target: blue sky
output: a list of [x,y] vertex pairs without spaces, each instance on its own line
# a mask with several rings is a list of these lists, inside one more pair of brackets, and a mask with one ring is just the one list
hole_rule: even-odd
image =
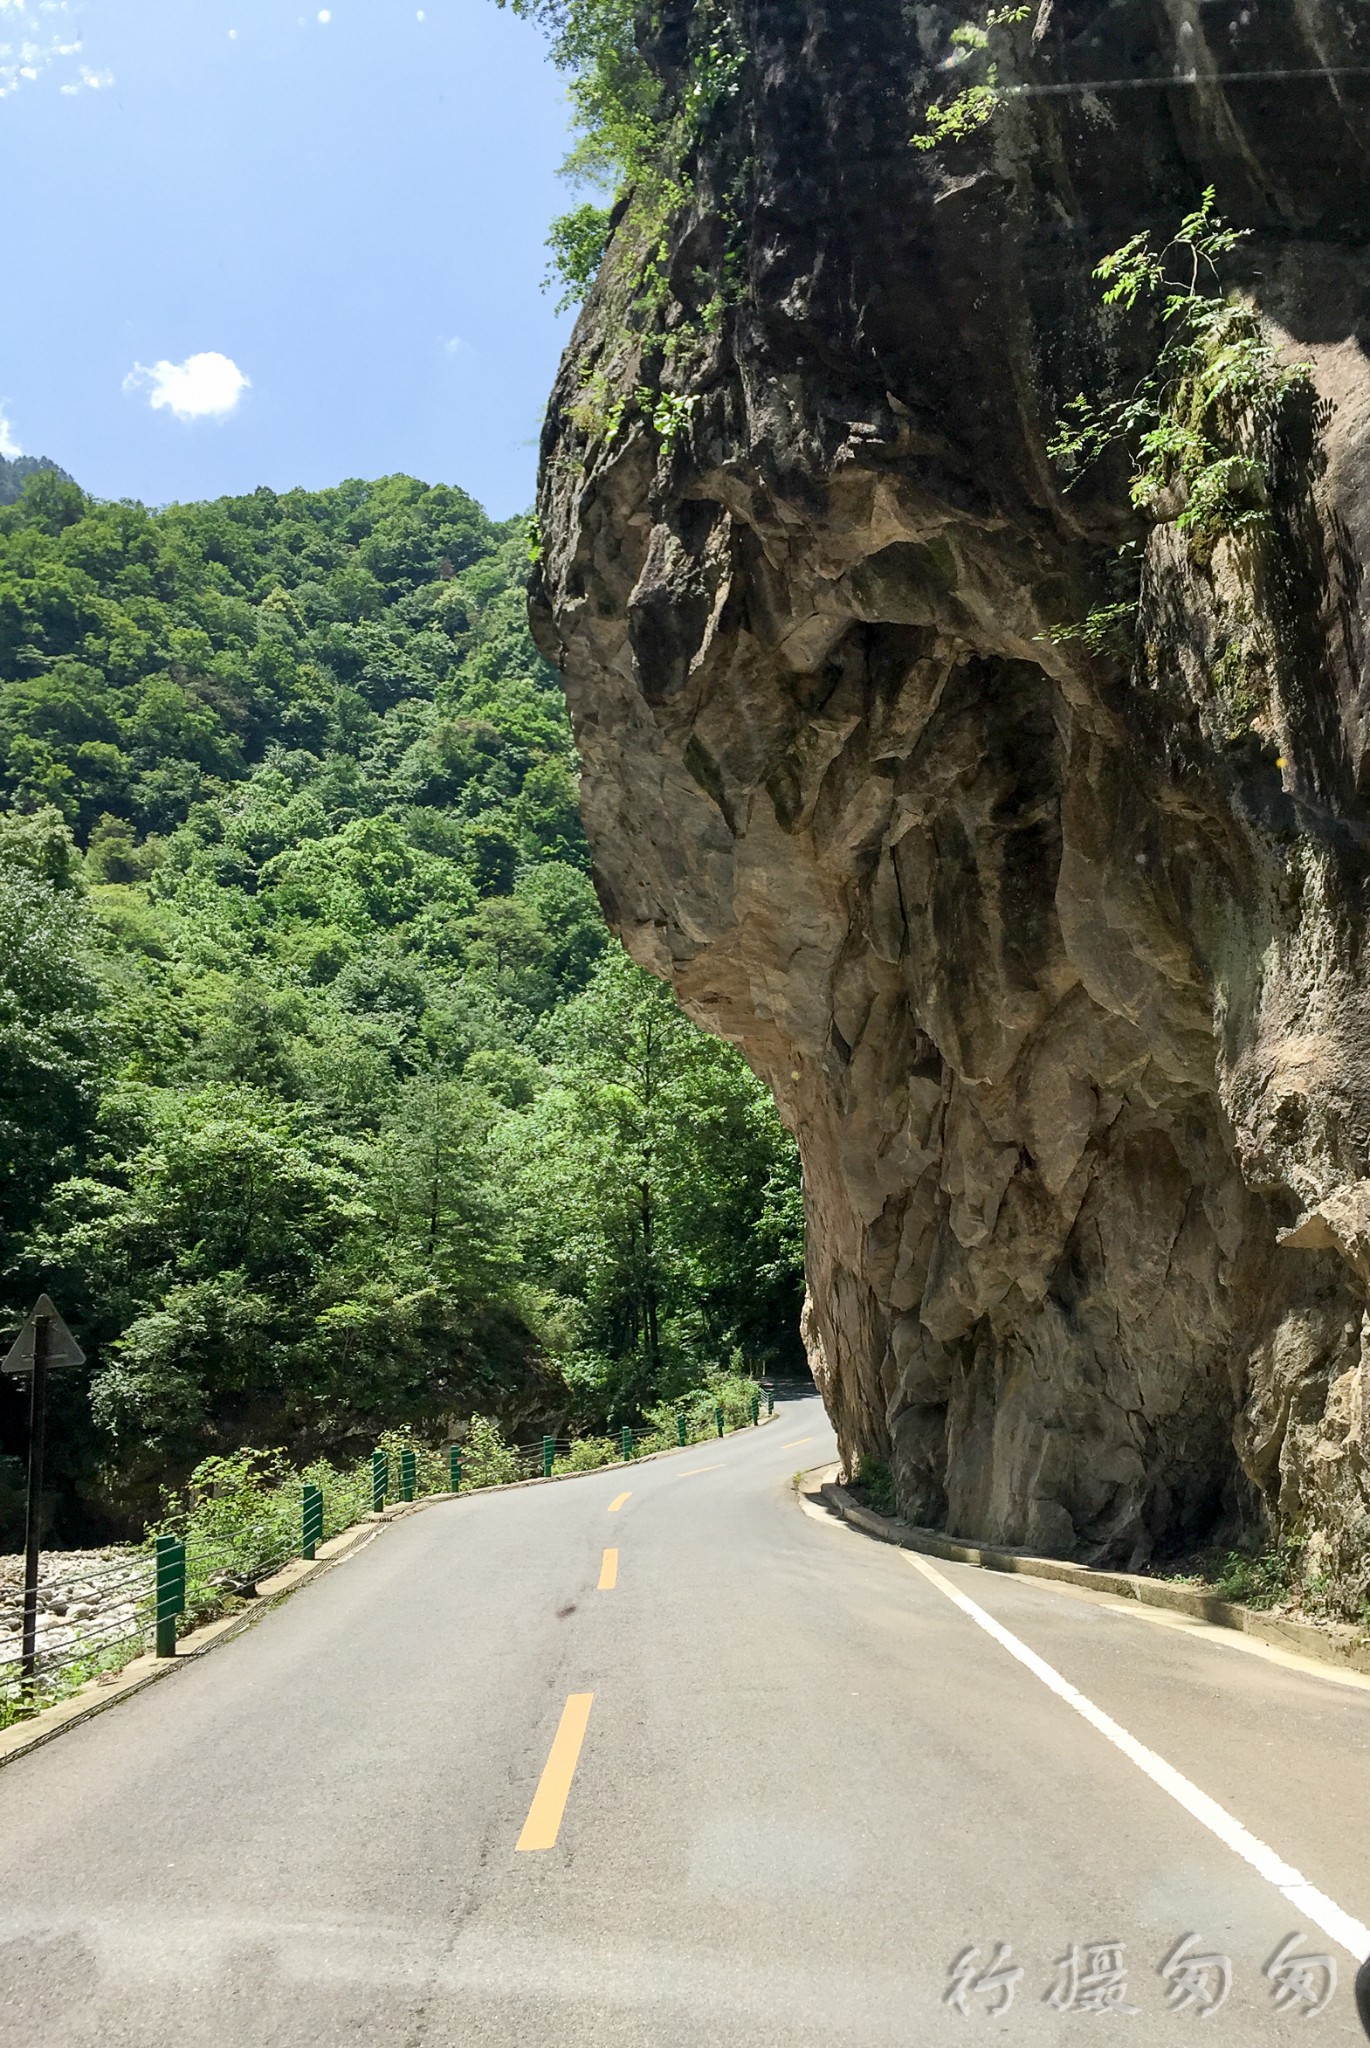
[[568,145],[564,89],[535,31],[482,0],[337,0],[328,9],[275,0],[0,0],[0,188],[5,192],[5,286],[0,314],[0,450],[50,455],[96,495],[158,502],[404,471],[469,489],[497,517],[523,509],[532,498],[542,408],[571,322],[541,290],[548,220],[568,202],[555,173]]

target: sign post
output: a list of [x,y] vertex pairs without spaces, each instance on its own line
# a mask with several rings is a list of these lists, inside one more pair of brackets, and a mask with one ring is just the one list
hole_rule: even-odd
[[317,1546],[323,1542],[324,1520],[324,1496],[321,1487],[306,1484],[303,1489],[302,1500],[302,1557],[310,1562],[315,1558]]
[[46,1402],[50,1321],[45,1315],[33,1318],[33,1358],[31,1371],[22,1630],[21,1671],[24,1684],[31,1685],[35,1676],[41,1522],[41,1499],[46,1427]]
[[21,1670],[24,1683],[31,1686],[36,1675],[38,1591],[41,1526],[41,1504],[46,1426],[47,1384],[49,1372],[84,1363],[84,1354],[47,1295],[42,1294],[1,1363],[0,1369],[18,1378],[30,1378],[29,1432],[21,1650]]
[[185,1612],[186,1600],[186,1543],[168,1533],[156,1537],[155,1628],[155,1652],[158,1658],[172,1658],[176,1656],[177,1634],[177,1617]]

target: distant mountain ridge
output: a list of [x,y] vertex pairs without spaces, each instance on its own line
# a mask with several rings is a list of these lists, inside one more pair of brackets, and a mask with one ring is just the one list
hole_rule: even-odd
[[14,458],[0,458],[0,505],[12,504],[20,497],[26,478],[41,470],[51,471],[60,479],[67,482],[75,481],[50,458],[19,455]]

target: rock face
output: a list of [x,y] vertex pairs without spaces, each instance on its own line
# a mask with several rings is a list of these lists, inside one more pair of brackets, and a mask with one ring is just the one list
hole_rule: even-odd
[[[1370,557],[1370,82],[1370,9],[1349,0],[1043,0],[1016,46],[1019,83],[1156,82],[1016,96],[987,133],[925,153],[909,147],[956,23],[973,10],[891,0],[735,0],[744,82],[697,147],[691,210],[672,227],[664,287],[634,307],[643,251],[622,228],[563,365],[545,433],[535,631],[563,672],[584,762],[583,804],[605,907],[633,955],[674,982],[689,1013],[744,1047],[802,1146],[809,1228],[806,1342],[847,1459],[887,1458],[905,1512],[958,1533],[1131,1566],[1218,1538],[1298,1535],[1345,1612],[1370,1595],[1370,804],[1365,564]],[[1064,402],[1101,376],[1123,389],[1155,339],[1102,313],[1092,266],[1143,227],[1166,236],[1211,183],[1225,215],[1253,231],[1236,260],[1249,297],[1312,369],[1322,404],[1282,430],[1276,507],[1259,547],[1201,550],[1131,513],[1125,466],[1103,467],[1070,494],[1045,451]],[[1136,658],[1050,637],[1109,595],[1110,565],[1131,536],[1147,570]],[[690,62],[692,6],[674,0],[651,57],[670,81]],[[704,310],[725,275],[737,303]]]

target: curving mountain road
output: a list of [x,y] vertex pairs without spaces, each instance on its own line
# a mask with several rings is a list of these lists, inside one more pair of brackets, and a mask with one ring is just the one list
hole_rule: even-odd
[[[1140,2044],[1179,2041],[1196,2024],[1211,2043],[1362,2042],[1349,1986],[1370,1906],[1370,1680],[1331,1677],[1228,1636],[1042,1584],[919,1561],[866,1540],[795,1499],[790,1476],[833,1452],[823,1411],[813,1398],[788,1405],[771,1426],[631,1470],[444,1504],[395,1523],[236,1640],[0,1772],[0,2042],[59,2048],[333,2048],[333,2044],[640,2044],[753,2048],[1091,2039],[1091,2006],[1114,2015],[1104,2034]],[[1335,1959],[1339,1988],[1318,2017],[1326,1977],[1302,1955]]]

